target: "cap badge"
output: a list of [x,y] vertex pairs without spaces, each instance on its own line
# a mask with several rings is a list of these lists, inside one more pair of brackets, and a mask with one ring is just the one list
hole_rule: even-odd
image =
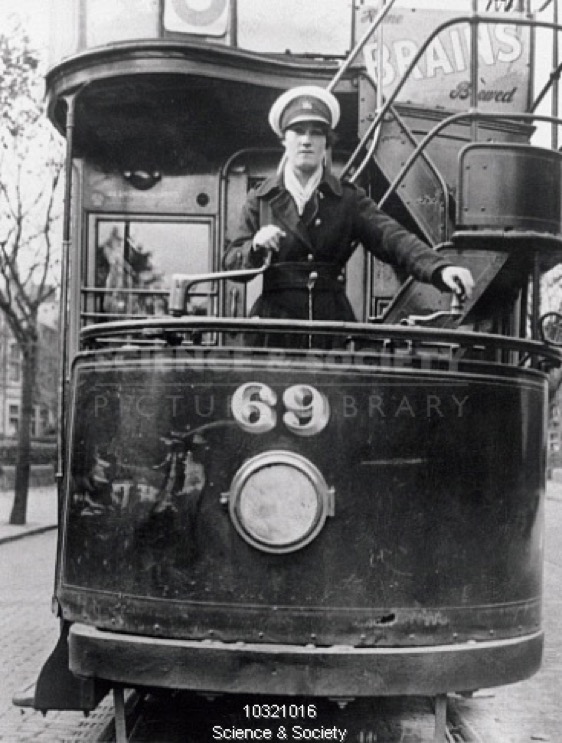
[[302,108],[304,109],[311,110],[313,109],[313,105],[311,101],[307,100],[305,100],[304,102],[303,100]]

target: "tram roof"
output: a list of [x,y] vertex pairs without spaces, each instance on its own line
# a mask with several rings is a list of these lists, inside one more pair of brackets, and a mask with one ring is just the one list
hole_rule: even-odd
[[[118,44],[78,54],[53,68],[47,76],[48,113],[55,126],[64,134],[66,113],[65,97],[77,91],[75,140],[76,152],[115,163],[115,157],[126,160],[142,150],[152,154],[159,167],[166,167],[171,172],[205,165],[192,159],[205,159],[205,147],[223,147],[226,154],[251,142],[256,146],[272,146],[277,141],[267,122],[267,112],[281,90],[300,84],[327,84],[338,68],[336,60],[270,56],[195,41],[189,44],[163,40]],[[356,111],[354,106],[345,105],[343,118],[338,128],[344,139],[356,136]],[[338,88],[338,97],[354,100],[356,91],[349,75]],[[197,148],[188,146],[196,140]],[[131,167],[135,163],[120,163]]]

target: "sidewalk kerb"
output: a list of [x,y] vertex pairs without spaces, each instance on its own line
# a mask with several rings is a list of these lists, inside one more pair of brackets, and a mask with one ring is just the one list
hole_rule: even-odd
[[0,536],[0,544],[3,544],[15,541],[29,536],[33,536],[38,535],[57,528],[57,524],[49,524],[31,528],[17,533],[4,536]]

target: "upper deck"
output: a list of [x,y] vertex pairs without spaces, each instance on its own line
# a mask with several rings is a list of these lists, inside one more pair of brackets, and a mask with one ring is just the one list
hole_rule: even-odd
[[[227,152],[247,145],[272,146],[272,137],[266,122],[269,106],[282,89],[301,84],[328,85],[360,39],[366,42],[334,89],[344,109],[339,134],[344,142],[353,142],[372,116],[366,86],[377,87],[377,76],[383,96],[391,94],[427,38],[441,27],[400,90],[397,101],[435,110],[464,111],[470,103],[471,0],[414,2],[396,1],[379,29],[370,37],[368,31],[380,10],[388,5],[379,0],[350,3],[345,0],[276,1],[228,0],[53,0],[53,31],[47,86],[49,115],[61,132],[65,129],[66,96],[81,90],[76,119],[77,150],[89,151],[97,140],[112,158],[124,148],[118,132],[126,119],[132,149],[162,139],[162,126],[155,130],[154,119],[166,120],[166,148],[186,130],[193,136],[214,133],[213,141],[223,143]],[[479,69],[484,83],[478,93],[479,108],[510,113],[527,111],[531,101],[532,33],[528,26],[516,26],[513,21],[523,17],[516,2],[504,6],[510,12],[494,13],[494,20],[479,25]],[[485,10],[496,7],[480,0],[479,11],[484,19],[492,16]]]
[[[238,0],[55,0],[51,60],[47,78],[48,114],[58,129],[72,136],[69,151],[77,167],[68,202],[72,201],[74,242],[81,256],[73,265],[72,305],[81,308],[80,321],[71,316],[73,346],[78,349],[79,325],[157,311],[140,310],[132,299],[158,293],[158,307],[165,303],[173,272],[219,272],[224,249],[232,238],[247,191],[276,170],[282,149],[268,124],[268,111],[281,90],[300,84],[327,85],[339,98],[342,110],[334,163],[349,178],[360,181],[392,216],[433,245],[445,245],[459,231],[500,229],[547,232],[546,259],[526,243],[523,258],[502,237],[490,236],[481,262],[481,246],[454,244],[454,260],[480,261],[481,294],[489,284],[493,299],[471,324],[485,322],[487,330],[526,337],[523,306],[528,299],[526,279],[558,261],[561,215],[557,188],[552,188],[547,210],[526,178],[530,162],[543,182],[547,169],[554,185],[560,182],[560,153],[532,153],[527,147],[534,124],[534,31],[529,2],[374,0],[313,0],[309,3]],[[346,288],[358,319],[382,319],[402,280],[358,250],[347,268]],[[207,314],[242,318],[249,310],[258,289],[214,283]],[[133,245],[143,246],[154,263],[150,281],[141,278]],[[449,309],[433,296],[423,306],[431,315]],[[461,152],[474,142],[493,145],[494,150],[471,149],[472,162]],[[120,300],[110,313],[108,300],[118,289],[134,308]],[[487,158],[502,162],[493,180],[487,176]],[[507,274],[507,285],[517,297],[517,312],[499,273]],[[533,317],[539,317],[538,289],[533,294]],[[424,149],[410,173],[401,168],[409,162]],[[506,178],[516,186],[504,200]],[[420,315],[419,307],[407,303],[408,315]],[[65,220],[70,238],[70,206]],[[399,322],[404,318],[393,313],[389,322]]]

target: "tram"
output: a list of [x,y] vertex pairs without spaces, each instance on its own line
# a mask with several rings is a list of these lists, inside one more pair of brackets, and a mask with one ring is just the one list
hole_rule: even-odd
[[[534,55],[559,34],[556,3],[299,0],[56,0],[54,41],[47,79],[48,115],[67,143],[63,278],[59,456],[60,525],[53,606],[61,625],[60,641],[38,677],[35,708],[92,710],[111,688],[123,741],[123,688],[308,700],[420,695],[437,698],[436,739],[443,739],[446,696],[530,678],[540,666],[542,653],[541,604],[547,411],[550,373],[561,363],[558,315],[542,315],[541,280],[562,258],[561,160],[557,144],[558,112],[539,113],[561,70],[555,55],[541,79]],[[292,321],[252,318],[248,312],[260,290],[261,270],[221,271],[221,262],[248,192],[276,170],[282,152],[267,124],[267,113],[280,92],[297,85],[323,85],[338,97],[342,113],[333,167],[342,177],[362,185],[398,221],[475,276],[472,298],[460,304],[435,288],[403,277],[359,248],[346,268],[346,289],[358,322]],[[532,138],[540,124],[553,127],[551,146],[537,146]],[[323,336],[339,339],[331,350],[316,345]],[[304,338],[299,347],[286,348],[286,335]]]

